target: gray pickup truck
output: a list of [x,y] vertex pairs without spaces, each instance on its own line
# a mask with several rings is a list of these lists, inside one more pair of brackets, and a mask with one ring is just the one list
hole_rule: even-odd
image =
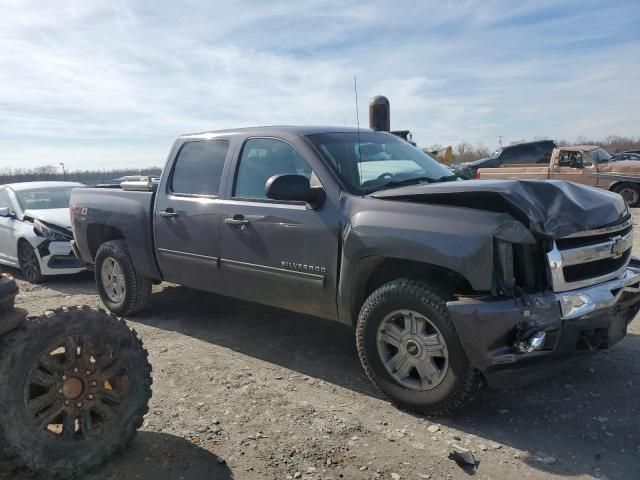
[[369,378],[399,406],[430,414],[448,414],[469,400],[483,380],[495,387],[513,387],[546,376],[582,354],[608,348],[621,339],[640,306],[640,273],[631,257],[633,227],[625,201],[617,194],[560,181],[463,181],[415,147],[387,132],[341,128],[261,127],[183,135],[174,143],[159,183],[125,182],[121,188],[86,188],[73,191],[70,204],[77,255],[95,267],[97,285],[104,304],[116,314],[129,315],[141,311],[149,300],[152,284],[164,281],[354,325],[359,356]]

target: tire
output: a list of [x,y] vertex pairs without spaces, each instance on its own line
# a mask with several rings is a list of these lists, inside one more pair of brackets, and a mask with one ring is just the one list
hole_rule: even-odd
[[[363,367],[369,379],[389,397],[391,401],[401,408],[427,415],[448,415],[464,406],[472,397],[480,385],[480,375],[472,368],[449,316],[444,295],[437,292],[424,281],[400,279],[388,283],[373,292],[361,308],[357,324],[356,335],[357,349]],[[405,330],[402,326],[411,323],[414,328]],[[394,338],[397,348],[388,343]]]
[[640,204],[640,190],[637,184],[629,183],[621,183],[614,188],[613,191],[619,194],[624,198],[627,203],[629,207],[638,207]]
[[42,283],[45,278],[42,274],[38,258],[33,247],[28,241],[22,240],[19,244],[18,253],[20,269],[24,277],[29,283],[36,284]]
[[[67,478],[100,464],[129,443],[143,423],[151,393],[151,369],[146,352],[136,333],[115,316],[85,306],[58,310],[25,320],[20,327],[0,339],[0,448],[15,467],[26,467],[43,474],[43,478]],[[74,352],[68,357],[66,351]]]
[[[153,282],[137,274],[124,240],[114,240],[102,244],[96,253],[95,274],[96,282],[100,296],[105,306],[112,312],[120,316],[125,316],[137,313],[144,309],[150,297]],[[120,280],[114,285],[109,283],[110,279],[103,274],[103,269],[109,270],[112,266]]]

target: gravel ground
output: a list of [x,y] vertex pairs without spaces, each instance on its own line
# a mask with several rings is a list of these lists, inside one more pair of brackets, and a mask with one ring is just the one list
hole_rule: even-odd
[[[85,479],[197,480],[202,479],[369,479],[418,479],[467,478],[470,474],[482,479],[543,479],[559,477],[625,479],[636,478],[640,469],[640,321],[632,322],[628,337],[609,352],[600,353],[585,359],[563,374],[523,389],[504,391],[483,390],[470,406],[453,418],[420,417],[396,409],[372,387],[359,366],[352,331],[347,326],[169,285],[158,286],[147,311],[130,320],[146,344],[154,369],[154,396],[143,428],[129,449]],[[100,306],[90,274],[51,280],[41,287],[22,283],[19,304],[35,315],[57,306],[84,304]],[[447,458],[451,442],[471,448],[479,464],[475,472],[465,470]],[[26,472],[4,473],[4,478],[23,480],[30,478]]]

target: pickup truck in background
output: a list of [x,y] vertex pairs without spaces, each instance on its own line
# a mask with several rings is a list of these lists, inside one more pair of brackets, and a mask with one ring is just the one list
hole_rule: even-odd
[[549,163],[544,165],[536,164],[504,164],[497,168],[482,168],[477,171],[477,178],[482,179],[553,179],[570,181],[612,191],[622,195],[629,206],[636,207],[640,205],[640,162],[628,160],[615,161],[607,151],[595,145],[580,145],[576,146],[560,147],[554,149]]
[[483,380],[495,387],[514,387],[551,374],[585,353],[609,348],[625,336],[627,327],[640,308],[640,273],[631,257],[633,228],[627,206],[619,195],[561,181],[459,180],[452,172],[394,134],[364,129],[305,127],[265,127],[221,131],[181,136],[174,144],[159,182],[125,181],[120,188],[87,188],[73,191],[70,206],[77,254],[94,267],[98,290],[105,305],[119,316],[141,312],[150,298],[152,284],[164,281],[354,325],[358,355],[369,378],[399,406],[430,414],[446,414],[464,405]]

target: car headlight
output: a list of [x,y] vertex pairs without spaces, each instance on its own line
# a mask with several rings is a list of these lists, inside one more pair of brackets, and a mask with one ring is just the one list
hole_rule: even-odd
[[72,239],[69,233],[60,228],[57,228],[51,225],[46,224],[39,220],[35,219],[33,223],[34,227],[34,231],[38,236],[43,237],[47,240],[52,241],[68,241]]

